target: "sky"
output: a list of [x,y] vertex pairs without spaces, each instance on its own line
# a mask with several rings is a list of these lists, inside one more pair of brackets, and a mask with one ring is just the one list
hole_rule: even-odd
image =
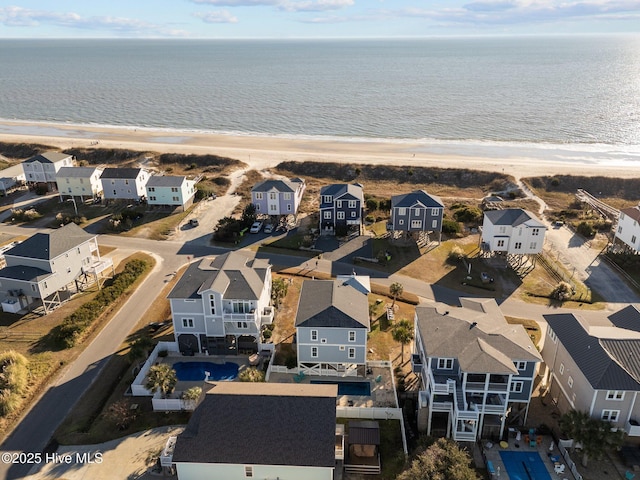
[[54,0],[8,0],[8,6],[0,6],[0,38],[283,38],[346,38],[490,35],[612,33],[640,32],[640,0],[341,0]]

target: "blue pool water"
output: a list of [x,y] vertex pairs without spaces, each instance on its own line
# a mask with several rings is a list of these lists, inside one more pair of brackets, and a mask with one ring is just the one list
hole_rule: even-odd
[[369,382],[347,382],[331,381],[311,380],[312,384],[338,384],[338,395],[366,396],[371,396],[371,388]]
[[192,362],[176,362],[173,366],[179,381],[201,381],[205,379],[205,372],[209,372],[209,380],[226,381],[234,380],[237,376],[239,368],[237,364],[231,362],[227,362],[223,364],[219,364],[203,361],[196,361]]
[[543,461],[538,452],[529,452],[501,451],[500,455],[509,476],[510,480],[552,480],[549,474]]

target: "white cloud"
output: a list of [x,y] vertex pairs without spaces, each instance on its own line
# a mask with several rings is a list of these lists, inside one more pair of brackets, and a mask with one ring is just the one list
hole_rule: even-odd
[[162,26],[135,19],[110,16],[98,16],[84,17],[72,12],[67,13],[27,9],[17,6],[0,8],[0,22],[6,26],[35,27],[43,24],[47,24],[70,28],[98,30],[106,30],[120,33],[142,35],[186,36],[187,32],[180,30],[166,28]]
[[287,1],[279,2],[278,8],[282,10],[293,12],[315,12],[337,10],[352,6],[354,5],[354,0],[310,0],[292,1]]
[[193,15],[201,19],[206,23],[238,23],[238,19],[229,12],[225,10],[218,10],[220,11],[204,12],[200,12]]
[[191,0],[193,3],[200,4],[212,5],[217,6],[238,7],[247,6],[262,6],[277,5],[283,2],[281,0]]

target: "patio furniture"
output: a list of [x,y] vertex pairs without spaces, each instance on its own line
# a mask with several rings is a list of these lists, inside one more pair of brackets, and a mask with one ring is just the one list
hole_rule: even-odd
[[566,467],[564,464],[556,464],[555,463],[554,468],[555,473],[560,474],[564,473],[564,471]]
[[300,383],[306,376],[304,372],[299,372],[298,374],[294,375],[294,377],[293,378],[295,383]]
[[636,475],[627,470],[625,473],[625,479],[628,480],[632,480],[635,476]]
[[382,380],[382,375],[378,375],[375,379],[376,384],[377,383],[380,383]]
[[500,443],[500,447],[504,449],[508,448],[508,442],[504,441],[501,441]]
[[493,465],[492,461],[487,461],[487,469],[490,476],[494,476],[495,474],[495,469]]

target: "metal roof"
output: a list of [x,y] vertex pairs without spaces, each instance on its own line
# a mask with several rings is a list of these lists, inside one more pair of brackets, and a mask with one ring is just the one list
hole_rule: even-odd
[[136,179],[142,170],[141,168],[106,168],[101,175],[101,179]]
[[367,295],[358,290],[346,282],[330,280],[305,280],[301,290],[295,324],[296,327],[370,328],[370,324]]
[[545,226],[534,214],[527,210],[521,209],[506,209],[502,210],[493,210],[484,212],[485,217],[489,219],[493,225],[509,225],[513,227],[524,224],[530,227],[538,227],[545,228]]
[[252,188],[252,192],[267,192],[273,189],[277,190],[279,192],[296,192],[304,182],[304,181],[298,178],[290,180],[282,180],[270,179],[262,181],[258,183]]
[[608,316],[609,319],[613,325],[619,328],[640,332],[640,311],[634,305],[630,305]]
[[28,266],[16,265],[18,266],[10,266],[0,269],[0,278],[4,278],[23,281],[34,282],[38,282],[52,276],[53,274],[39,268]]
[[636,206],[634,207],[630,207],[621,209],[620,212],[639,222],[640,222],[640,206]]
[[354,420],[348,422],[348,445],[380,445],[380,429],[378,421],[352,421]]
[[357,199],[364,203],[364,198],[363,189],[360,184],[331,184],[321,188],[320,193],[321,196],[329,195],[333,197],[333,199],[348,198]]
[[391,198],[392,208],[406,208],[413,207],[417,205],[429,208],[444,208],[443,203],[439,196],[429,194],[423,190],[416,190],[411,193],[393,196]]
[[148,178],[146,185],[148,187],[180,187],[184,182],[187,176],[168,176],[154,175]]
[[102,169],[97,167],[61,167],[56,174],[56,178],[89,178],[97,171],[102,173]]
[[49,151],[35,156],[28,159],[22,163],[30,163],[34,162],[45,163],[55,163],[63,160],[73,156],[72,155],[66,154],[59,152]]
[[14,256],[28,258],[47,260],[51,260],[80,245],[96,237],[88,233],[74,223],[70,223],[62,227],[49,233],[38,233],[25,240],[6,252],[4,256]]
[[194,412],[184,432],[178,436],[173,455],[173,461],[177,463],[213,463],[241,465],[273,465],[319,467],[335,467],[335,434],[337,385],[221,382],[214,385]]

